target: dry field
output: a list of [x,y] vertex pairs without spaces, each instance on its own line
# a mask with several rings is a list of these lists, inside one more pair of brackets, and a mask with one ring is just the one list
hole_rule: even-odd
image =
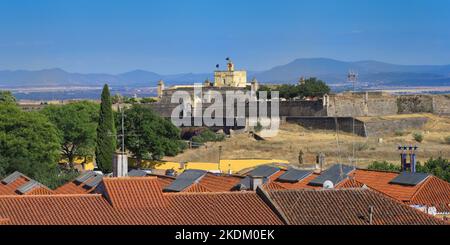
[[[235,135],[222,142],[210,143],[199,149],[190,149],[175,157],[166,158],[165,160],[171,161],[216,162],[219,154],[219,146],[222,146],[221,159],[263,158],[270,159],[284,159],[293,164],[298,164],[298,157],[300,149],[304,152],[304,159],[307,164],[313,164],[317,153],[322,152],[326,155],[326,163],[332,163],[337,162],[350,163],[354,144],[355,146],[355,156],[358,166],[364,167],[369,163],[376,160],[380,161],[385,160],[392,162],[399,163],[399,155],[396,149],[398,144],[415,144],[419,145],[418,160],[423,161],[431,157],[443,156],[450,159],[450,144],[445,142],[445,137],[450,137],[450,118],[428,114],[419,114],[417,115],[402,115],[385,117],[384,119],[413,116],[428,117],[430,121],[421,129],[405,130],[403,135],[397,135],[393,132],[388,135],[383,135],[381,144],[379,138],[371,137],[367,138],[355,136],[347,133],[339,133],[337,138],[335,131],[308,130],[294,124],[282,124],[278,136],[261,141],[257,141],[248,134]],[[423,132],[424,139],[422,143],[415,142],[412,135],[413,132]]]

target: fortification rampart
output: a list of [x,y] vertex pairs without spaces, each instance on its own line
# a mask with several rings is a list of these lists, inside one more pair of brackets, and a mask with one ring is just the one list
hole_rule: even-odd
[[[353,117],[370,118],[401,114],[425,113],[446,114],[450,114],[450,95],[396,95],[380,92],[363,92],[361,93],[347,93],[327,95],[320,99],[316,100],[279,101],[279,116],[285,121],[299,124],[309,129],[336,130],[336,126],[341,131],[352,133],[354,129],[355,134],[362,136],[377,136],[403,129],[417,129],[422,127],[427,122],[427,118],[413,118],[381,120],[365,120],[357,118],[353,121]],[[238,112],[242,109],[245,113],[245,117],[249,117],[249,105],[247,102],[244,107],[236,103],[233,108],[226,108],[226,97],[223,98],[224,103],[222,108],[217,107],[214,103],[207,103],[203,102],[202,107],[203,115],[207,110],[212,111],[222,111],[222,117],[237,117],[241,116]],[[158,103],[149,104],[151,107],[163,117],[172,117],[172,112],[179,104],[168,103],[168,97]],[[268,116],[273,116],[271,112],[271,102],[265,102]],[[230,113],[232,109],[235,113]]]
[[397,106],[397,101],[396,97],[389,94],[384,93],[380,92],[373,92],[369,93],[350,93],[336,94],[324,97],[328,117],[329,116],[347,117],[356,116],[371,116],[390,115],[397,114],[398,111]]
[[432,97],[433,99],[432,103],[433,107],[433,113],[436,114],[441,115],[443,114],[450,115],[450,95],[435,95]]
[[405,132],[410,130],[414,130],[421,129],[428,121],[428,117],[409,117],[405,118],[389,118],[385,119],[381,118],[375,118],[371,120],[361,120],[365,126],[365,132],[366,136],[374,136],[374,137],[383,135],[388,134],[393,134],[397,132]]
[[300,125],[305,128],[309,129],[322,130],[331,130],[335,131],[337,129],[344,132],[350,133],[354,133],[359,136],[366,137],[367,135],[365,127],[365,124],[361,121],[357,119],[353,119],[352,117],[286,117],[283,121],[290,123],[295,123]]

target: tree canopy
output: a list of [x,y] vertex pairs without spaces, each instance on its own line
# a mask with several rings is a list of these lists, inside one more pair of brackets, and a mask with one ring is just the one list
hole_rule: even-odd
[[116,134],[114,116],[112,109],[112,104],[108,85],[105,83],[102,93],[101,98],[101,102],[98,120],[97,133],[95,153],[97,165],[101,171],[106,173],[112,171],[112,160],[114,152],[116,149]]
[[280,98],[291,99],[296,98],[315,97],[319,97],[325,94],[330,93],[330,89],[328,85],[324,82],[316,78],[312,77],[307,79],[301,84],[284,84],[271,86],[263,85],[260,86],[259,91],[268,91],[268,98],[270,98],[270,91],[279,91]]
[[14,104],[16,103],[16,99],[10,91],[0,91],[0,103]]
[[[419,162],[417,162],[416,169],[417,172],[428,173],[433,174],[433,175],[449,182],[450,182],[450,165],[448,160],[441,157],[437,158],[438,159],[431,158],[424,163],[423,165]],[[386,161],[380,162],[375,161],[368,166],[368,169],[375,170],[389,171],[393,171],[400,172],[401,170],[400,165],[393,164]]]
[[69,165],[72,170],[74,167],[74,161],[76,157],[85,157],[94,155],[95,149],[96,132],[99,114],[99,107],[97,104],[85,101],[82,102],[72,103],[60,106],[56,105],[51,105],[46,107],[42,111],[57,128],[62,140],[61,150],[63,154],[68,160]]
[[20,110],[16,105],[0,104],[0,175],[4,176],[15,171],[19,171],[46,184],[45,180],[49,173],[56,168],[60,155],[60,143],[61,141],[56,128],[44,115],[36,112],[25,112]]
[[445,159],[441,157],[439,157],[435,159],[431,158],[423,164],[423,165],[419,162],[417,166],[417,171],[420,172],[430,173],[436,176],[449,182],[450,182],[450,164],[448,159]]
[[375,161],[370,164],[369,163],[368,169],[373,170],[389,171],[396,172],[400,172],[401,170],[401,166],[385,161],[378,162],[380,161]]
[[[182,149],[182,142],[180,139],[180,130],[169,121],[156,115],[149,107],[144,105],[134,104],[131,108],[124,111],[125,146],[133,155],[136,159],[139,168],[143,159],[158,160],[167,155],[172,156],[178,154]],[[121,120],[115,120],[119,122]]]

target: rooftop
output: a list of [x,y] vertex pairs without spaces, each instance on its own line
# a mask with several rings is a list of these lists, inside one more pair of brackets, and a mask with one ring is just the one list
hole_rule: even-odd
[[368,217],[368,207],[374,206],[373,224],[445,224],[445,222],[400,203],[369,189],[323,190],[271,190],[266,192],[262,188],[256,191],[222,192],[177,192],[163,193],[158,177],[125,177],[123,178],[104,178],[92,194],[29,195],[6,195],[0,196],[0,224],[57,225],[100,225],[108,224],[115,225],[119,224],[148,225],[271,225],[294,224],[354,224],[358,225],[369,224]]
[[[377,193],[368,189],[360,189],[324,190],[283,190],[269,191],[269,195],[279,208],[287,219],[289,224],[298,225],[404,225],[417,224],[430,225],[435,225],[444,224],[445,222],[434,218],[430,219],[432,216],[399,203],[394,200]],[[374,209],[370,215],[370,207]]]

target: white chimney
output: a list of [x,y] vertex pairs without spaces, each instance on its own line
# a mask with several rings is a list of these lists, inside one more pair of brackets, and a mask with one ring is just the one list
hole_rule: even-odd
[[128,158],[126,154],[119,153],[115,153],[113,156],[113,177],[122,177],[127,176],[128,172]]
[[263,185],[263,181],[264,177],[260,176],[250,176],[250,189],[254,191],[258,188],[258,187]]

